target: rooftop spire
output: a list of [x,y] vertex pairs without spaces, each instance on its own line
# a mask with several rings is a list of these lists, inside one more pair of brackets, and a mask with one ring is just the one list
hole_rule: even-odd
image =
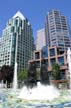
[[23,21],[25,18],[21,12],[19,11],[13,16],[13,18],[20,17]]

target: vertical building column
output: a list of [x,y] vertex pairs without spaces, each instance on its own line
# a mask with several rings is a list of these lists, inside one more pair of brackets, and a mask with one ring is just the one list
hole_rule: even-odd
[[56,63],[58,63],[58,56],[57,51],[57,47],[55,47],[55,54],[56,58],[55,56],[56,60]]

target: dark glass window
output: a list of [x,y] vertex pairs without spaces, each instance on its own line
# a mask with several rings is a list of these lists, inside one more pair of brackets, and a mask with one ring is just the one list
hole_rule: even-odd
[[48,54],[47,47],[43,47],[42,52],[42,57],[45,58],[49,55]]
[[14,27],[12,25],[11,30],[11,32],[14,32]]
[[35,59],[40,59],[40,54],[41,53],[37,52],[35,54]]
[[50,63],[51,65],[57,61],[55,60],[57,59],[53,58],[51,60],[50,58]]
[[58,59],[59,65],[64,65],[64,57],[59,57]]
[[36,63],[36,68],[40,68],[40,62],[38,60]]
[[66,78],[65,70],[64,70],[60,72],[60,79],[65,80],[63,79],[67,79]]
[[52,72],[48,72],[49,78],[49,80],[53,80]]
[[55,49],[53,48],[54,49],[50,49],[50,56],[55,56]]
[[59,55],[64,53],[64,48],[57,48],[57,54]]
[[15,25],[18,25],[18,20],[16,18],[15,23]]
[[47,67],[48,65],[48,60],[46,59],[41,61],[43,62],[42,63],[46,65]]
[[22,20],[20,20],[19,25],[20,26],[22,27]]

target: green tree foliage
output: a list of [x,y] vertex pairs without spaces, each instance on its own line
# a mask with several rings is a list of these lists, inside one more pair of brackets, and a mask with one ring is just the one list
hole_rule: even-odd
[[21,72],[18,72],[18,80],[22,82],[23,81],[27,79],[27,71],[23,69]]
[[59,80],[60,78],[60,68],[59,64],[55,63],[53,63],[52,66],[52,76],[54,79],[55,80]]
[[37,70],[36,73],[36,77],[38,82],[40,79],[40,70]]

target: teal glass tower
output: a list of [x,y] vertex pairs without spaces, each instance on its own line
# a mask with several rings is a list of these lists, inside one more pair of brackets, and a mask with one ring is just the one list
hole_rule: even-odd
[[0,53],[0,58],[1,58],[0,62],[0,66],[7,65],[13,65],[14,67],[15,63],[16,61],[18,65],[18,71],[21,71],[22,69],[26,69],[28,64],[28,60],[32,59],[34,47],[34,42],[33,38],[32,29],[31,25],[27,18],[24,17],[22,13],[18,11],[11,19],[9,19],[4,30],[3,29],[1,41],[0,44],[1,42]]

